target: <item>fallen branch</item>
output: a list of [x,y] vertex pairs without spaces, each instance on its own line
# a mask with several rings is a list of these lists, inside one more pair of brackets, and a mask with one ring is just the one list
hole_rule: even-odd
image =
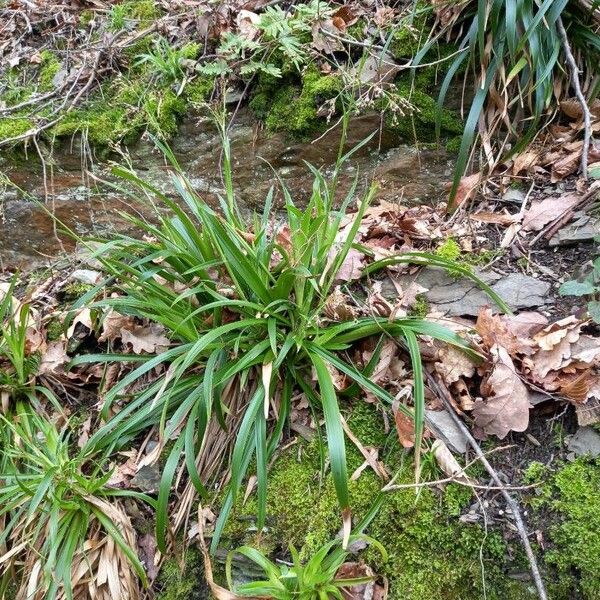
[[579,76],[579,69],[573,55],[561,17],[559,16],[557,20],[557,26],[564,52],[567,64],[571,73],[572,83],[576,96],[580,103],[582,110],[584,122],[584,132],[583,149],[581,161],[581,172],[586,181],[588,178],[588,158],[590,143],[592,137],[591,116],[590,110],[582,91]]
[[449,401],[450,393],[443,386],[440,382],[429,373],[425,371],[429,385],[437,394],[444,404],[454,422],[459,428],[488,472],[492,479],[497,485],[505,499],[508,506],[512,512],[516,526],[518,531],[529,562],[531,572],[540,600],[548,600],[548,598],[535,556],[532,549],[518,503],[513,498],[502,482],[494,469],[485,456],[485,454],[461,419],[457,416],[451,402]]

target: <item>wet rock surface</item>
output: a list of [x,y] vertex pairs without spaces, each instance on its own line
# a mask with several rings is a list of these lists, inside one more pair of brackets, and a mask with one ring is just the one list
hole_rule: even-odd
[[[72,251],[76,243],[61,231],[62,224],[78,235],[105,235],[111,231],[133,232],[133,227],[120,213],[132,213],[148,218],[149,210],[126,193],[112,188],[108,183],[115,181],[110,172],[112,163],[123,164],[126,158],[114,155],[111,159],[95,160],[81,151],[75,140],[61,143],[42,161],[34,155],[19,161],[5,157],[0,164],[0,169],[11,183],[0,188],[0,268],[30,268],[48,264],[61,253]],[[230,130],[233,157],[234,183],[242,207],[249,211],[261,211],[269,188],[283,182],[300,205],[310,195],[312,178],[307,176],[306,161],[331,173],[337,154],[339,134],[335,129],[314,142],[293,142],[283,135],[267,135],[256,128],[249,114],[241,112]],[[347,192],[356,176],[364,187],[373,179],[378,183],[380,198],[405,202],[434,202],[445,198],[444,186],[451,169],[449,157],[442,152],[427,150],[419,152],[413,147],[399,145],[398,140],[388,133],[379,134],[380,120],[377,115],[353,119],[349,130],[348,149],[376,132],[370,142],[360,149],[345,166],[339,193]],[[216,129],[206,117],[184,121],[177,137],[171,143],[172,150],[195,190],[211,204],[224,191],[220,173],[221,145]],[[168,174],[172,169],[149,140],[143,140],[127,149],[128,159],[142,178],[148,180],[164,192],[173,193]]]

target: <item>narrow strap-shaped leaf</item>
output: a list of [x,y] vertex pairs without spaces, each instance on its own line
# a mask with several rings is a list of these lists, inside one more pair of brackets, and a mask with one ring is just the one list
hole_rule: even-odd
[[315,353],[310,353],[310,358],[315,368],[324,416],[332,475],[339,503],[342,509],[349,509],[348,479],[344,434],[341,422],[341,415],[339,409],[338,400],[330,373],[322,357]]

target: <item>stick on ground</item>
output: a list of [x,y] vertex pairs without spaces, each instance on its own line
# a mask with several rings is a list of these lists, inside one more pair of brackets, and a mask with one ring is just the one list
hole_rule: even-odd
[[442,400],[452,419],[459,428],[467,440],[495,483],[499,487],[504,498],[514,517],[515,524],[517,528],[530,565],[531,572],[540,600],[548,600],[548,598],[535,556],[532,549],[518,503],[514,499],[506,489],[492,466],[487,459],[483,451],[461,419],[457,415],[451,403],[448,399],[449,393],[435,378],[425,371],[429,384],[436,392]]
[[564,52],[567,64],[571,74],[572,83],[576,96],[580,103],[582,110],[584,122],[584,135],[583,148],[581,162],[581,171],[584,179],[588,180],[588,158],[590,143],[592,135],[591,118],[590,110],[581,88],[579,73],[579,69],[573,55],[561,17],[559,16],[557,20],[557,26]]

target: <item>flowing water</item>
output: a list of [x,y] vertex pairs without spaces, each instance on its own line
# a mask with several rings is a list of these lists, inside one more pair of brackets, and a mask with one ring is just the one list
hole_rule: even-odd
[[[38,152],[30,152],[28,159],[0,158],[0,173],[4,174],[5,183],[0,183],[0,269],[28,269],[50,264],[59,256],[74,249],[75,244],[71,237],[62,233],[59,221],[80,235],[106,235],[115,230],[125,231],[131,226],[121,213],[126,212],[149,216],[149,210],[132,201],[129,197],[100,181],[110,179],[110,164],[129,160],[141,177],[147,179],[167,193],[171,192],[167,164],[150,140],[143,140],[127,149],[127,156],[112,155],[111,160],[92,160],[90,152],[83,152],[79,142],[62,142],[50,152],[41,147],[42,161]],[[260,211],[269,188],[283,180],[299,204],[309,194],[312,180],[305,161],[327,171],[335,163],[340,132],[333,130],[315,142],[292,142],[282,134],[268,135],[253,126],[250,115],[241,111],[230,130],[233,152],[234,182],[238,199],[243,209]],[[380,190],[378,197],[408,203],[441,201],[444,197],[444,182],[450,178],[451,162],[442,151],[420,150],[413,146],[400,144],[390,133],[380,133],[380,118],[374,115],[354,119],[350,125],[348,145],[353,146],[376,131],[370,142],[358,151],[346,165],[341,188],[349,186],[357,172],[361,180],[376,179]],[[196,118],[185,121],[171,147],[195,190],[211,202],[223,189],[219,166],[221,158],[220,141],[216,130],[208,119]]]

